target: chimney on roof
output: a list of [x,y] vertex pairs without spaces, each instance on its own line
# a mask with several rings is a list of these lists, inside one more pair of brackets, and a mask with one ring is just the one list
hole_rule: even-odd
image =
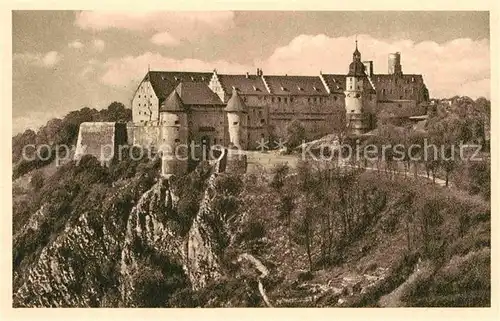
[[247,71],[246,73],[246,77],[248,80],[249,76],[249,73]]
[[257,69],[257,76],[262,76],[263,74],[263,73],[262,69],[258,68]]

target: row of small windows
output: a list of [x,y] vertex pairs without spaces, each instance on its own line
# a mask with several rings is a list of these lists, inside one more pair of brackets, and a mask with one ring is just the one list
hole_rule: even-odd
[[[292,103],[297,99],[294,97],[276,97],[270,96],[272,97],[266,96],[257,96],[257,99],[263,101],[268,101],[272,103]],[[327,97],[308,97],[307,101],[310,103],[313,102],[318,103],[323,103],[327,101]],[[333,100],[337,101],[338,97],[337,96],[333,96]],[[243,101],[247,103],[247,97],[243,97]]]
[[[141,95],[138,95],[138,98],[141,98]],[[147,98],[147,95],[144,95],[144,98]],[[151,93],[150,95],[149,95],[151,99],[152,97]]]

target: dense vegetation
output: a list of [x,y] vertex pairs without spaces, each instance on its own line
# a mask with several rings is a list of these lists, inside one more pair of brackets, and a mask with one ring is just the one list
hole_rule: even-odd
[[[410,175],[411,164],[403,168],[410,173],[406,178],[381,172],[337,167],[333,163],[304,161],[294,168],[279,164],[271,173],[260,172],[241,175],[225,173],[216,177],[210,201],[212,211],[204,219],[205,229],[213,232],[211,248],[220,257],[222,278],[197,291],[192,290],[181,264],[138,241],[133,243],[138,256],[138,272],[133,277],[134,288],[131,305],[142,307],[181,307],[264,306],[259,293],[256,272],[237,259],[240,254],[248,253],[258,258],[271,272],[262,282],[275,306],[335,306],[342,302],[342,306],[383,306],[387,304],[411,306],[490,306],[491,221],[489,183],[490,161],[470,162],[442,159],[419,166],[450,180],[453,188],[442,188],[423,178]],[[105,234],[124,235],[131,209],[158,178],[160,161],[126,159],[103,168],[94,157],[86,156],[77,164],[69,161],[49,177],[34,170],[27,190],[15,192],[13,211],[13,252],[14,288],[20,287],[23,272],[39,258],[41,252],[85,212],[96,239],[102,240]],[[469,130],[485,126],[484,112],[459,114],[467,106],[490,103],[463,99],[447,107],[439,105],[423,134],[409,127],[403,128],[408,135],[400,135],[401,127],[390,123],[379,124],[379,135],[372,140],[377,144],[391,142],[412,143],[425,137],[448,146],[457,142],[478,142],[487,152],[485,129]],[[64,251],[61,255],[79,263],[77,286],[68,290],[81,292],[98,279],[102,300],[90,305],[114,307],[120,305],[120,276],[121,245],[119,241],[107,259],[97,262],[84,259],[84,250]],[[207,163],[202,163],[190,174],[170,179],[177,199],[175,209],[169,211],[169,226],[180,239],[186,236],[200,207],[212,169]],[[15,137],[16,146],[29,141],[54,144],[64,142],[74,143],[76,136],[69,128],[64,136],[50,131],[46,125],[34,137],[29,132]],[[344,281],[344,276],[373,276],[380,272],[383,277],[369,286],[346,293],[337,293],[333,289]],[[85,109],[69,118],[89,121],[87,116],[102,113]],[[110,108],[117,119],[126,120],[126,112],[118,106]],[[289,137],[302,137],[302,129],[296,124],[290,126]],[[318,284],[327,288],[318,299],[311,293]],[[26,229],[32,219],[39,226],[35,229]],[[391,158],[380,160],[391,166]],[[448,139],[444,132],[452,133]]]
[[[122,103],[117,102],[113,102],[105,109],[100,110],[92,109],[86,107],[79,110],[70,112],[62,119],[56,118],[52,119],[36,131],[29,129],[12,137],[12,160],[14,168],[13,175],[14,179],[34,169],[43,167],[53,161],[57,147],[63,157],[65,150],[60,147],[66,145],[69,149],[76,144],[80,124],[84,122],[124,122],[131,121],[132,117],[131,110],[126,108]],[[43,145],[47,146],[40,150],[40,154],[36,156],[34,148],[27,148],[26,152],[31,160],[23,159],[23,147],[33,144],[36,148]]]

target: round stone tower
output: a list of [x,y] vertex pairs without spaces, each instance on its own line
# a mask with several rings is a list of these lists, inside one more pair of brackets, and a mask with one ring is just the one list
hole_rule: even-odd
[[247,110],[246,106],[235,88],[233,89],[232,95],[224,109],[227,115],[230,146],[234,146],[240,149],[245,149],[248,143],[244,140],[246,128],[246,118]]
[[347,125],[350,132],[356,134],[361,134],[367,132],[370,128],[370,114],[365,112],[364,108],[365,92],[364,88],[369,85],[369,81],[365,72],[365,66],[361,60],[361,55],[358,49],[356,40],[356,48],[353,54],[353,60],[349,66],[349,71],[346,78],[345,100],[346,116]]
[[160,135],[159,150],[162,156],[162,176],[168,177],[174,174],[182,174],[187,170],[188,150],[188,136],[189,131],[188,124],[188,116],[181,99],[175,89],[160,106],[160,114],[159,125]]
[[395,52],[397,53],[393,53],[389,54],[388,59],[388,74],[395,75],[402,75],[401,56],[400,52]]

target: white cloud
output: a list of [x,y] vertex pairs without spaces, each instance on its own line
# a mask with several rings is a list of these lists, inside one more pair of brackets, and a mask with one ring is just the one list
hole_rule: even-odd
[[167,32],[176,39],[181,40],[188,39],[192,40],[207,34],[221,32],[234,26],[234,13],[227,11],[201,12],[196,11],[192,12],[170,11],[131,11],[123,12],[115,11],[111,12],[101,11],[83,11],[76,14],[75,24],[83,29],[100,30],[104,30],[112,28],[123,29],[135,31],[152,31],[158,33]]
[[129,56],[121,58],[116,58],[108,60],[105,64],[106,70],[101,79],[101,81],[109,85],[116,86],[128,86],[135,87],[140,80],[147,72],[148,65],[150,65],[152,70],[169,70],[211,72],[215,67],[221,73],[243,73],[250,70],[251,67],[222,60],[208,62],[195,59],[182,59],[180,60],[163,56],[157,53],[147,52],[139,56]]
[[[251,65],[244,65],[227,61],[206,61],[195,59],[176,59],[148,52],[138,56],[129,56],[110,60],[103,65],[104,73],[101,79],[105,84],[122,86],[132,84],[136,85],[146,72],[149,63],[153,70],[210,71],[217,68],[220,73],[237,73],[252,72],[257,67],[263,68],[264,74],[283,74],[316,75],[320,72],[346,74],[351,61],[354,48],[354,37],[344,37],[332,38],[325,35],[300,35],[284,46],[276,49],[269,57],[255,62]],[[430,41],[416,43],[408,40],[393,41],[373,38],[367,35],[358,35],[358,41],[363,60],[374,60],[374,73],[387,73],[388,53],[401,51],[403,72],[409,74],[422,74],[432,97],[450,97],[456,95],[465,95],[475,98],[482,96],[490,98],[490,65],[489,42],[485,40],[458,39],[440,44]]]
[[84,47],[84,45],[81,41],[77,40],[75,40],[70,43],[67,45],[71,48],[79,49]]
[[151,37],[151,42],[158,45],[169,46],[176,46],[180,44],[180,41],[172,36],[169,32],[165,31],[166,32],[161,32],[153,35],[152,39]]
[[13,60],[19,62],[35,66],[44,67],[51,67],[57,64],[62,59],[62,55],[56,51],[50,51],[43,55],[38,53],[35,54],[31,53],[17,53],[13,55]]
[[[408,40],[393,41],[373,38],[367,35],[359,35],[358,39],[359,47],[363,60],[374,60],[374,73],[387,73],[388,53],[400,51],[403,73],[409,73],[422,74],[432,97],[446,97],[456,95],[467,95],[474,98],[480,96],[489,97],[490,62],[489,47],[489,42],[485,40],[457,39],[441,44],[431,41],[426,41],[418,43]],[[324,73],[346,73],[354,51],[354,36],[333,38],[324,35],[299,35],[285,46],[277,48],[271,56],[264,60],[254,63],[261,66],[265,74],[278,73],[317,75],[320,70]]]
[[96,49],[96,50],[101,51],[103,50],[105,46],[105,42],[101,39],[94,39],[93,42],[93,44]]

